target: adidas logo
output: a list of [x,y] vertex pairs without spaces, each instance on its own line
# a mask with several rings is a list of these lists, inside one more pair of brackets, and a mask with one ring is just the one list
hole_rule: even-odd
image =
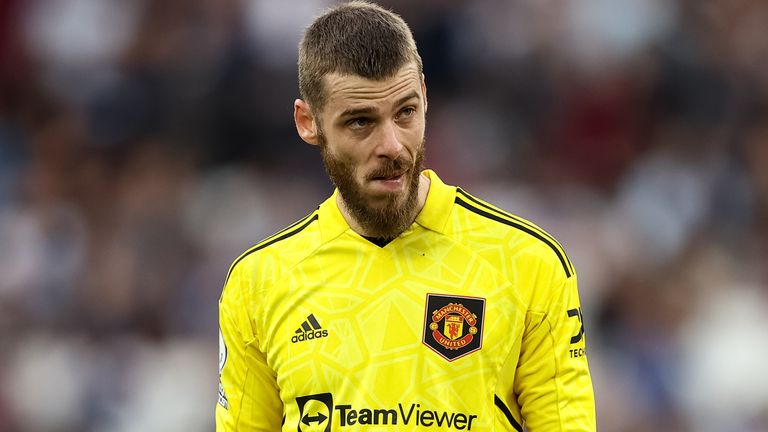
[[296,334],[291,338],[291,342],[293,343],[325,337],[329,336],[328,330],[323,329],[313,314],[310,314],[307,318],[295,332]]

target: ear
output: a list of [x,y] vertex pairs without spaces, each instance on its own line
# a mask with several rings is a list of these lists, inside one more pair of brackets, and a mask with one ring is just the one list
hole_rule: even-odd
[[427,91],[424,74],[422,74],[422,78],[421,85],[422,95],[424,102],[424,111],[426,114],[428,106],[427,95]]
[[300,99],[296,99],[294,103],[294,119],[297,131],[302,140],[312,145],[318,145],[318,130],[317,123],[308,103]]

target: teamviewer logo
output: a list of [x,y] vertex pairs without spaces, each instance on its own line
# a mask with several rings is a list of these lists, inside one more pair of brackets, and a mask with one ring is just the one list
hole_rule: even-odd
[[[322,431],[327,432],[331,431],[333,408],[333,399],[331,393],[324,393],[297,397],[296,400],[299,410],[298,432]],[[321,427],[325,424],[324,428]]]

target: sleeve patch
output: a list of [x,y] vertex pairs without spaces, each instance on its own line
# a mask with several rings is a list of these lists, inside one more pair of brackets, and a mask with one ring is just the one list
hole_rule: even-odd
[[228,410],[228,402],[221,380],[221,375],[225,366],[227,359],[227,348],[220,328],[219,330],[219,375],[218,398],[218,404],[224,408]]

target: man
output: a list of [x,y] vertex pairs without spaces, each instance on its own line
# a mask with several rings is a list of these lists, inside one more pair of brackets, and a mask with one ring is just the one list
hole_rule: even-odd
[[421,60],[409,29],[400,17],[371,3],[353,2],[338,6],[315,20],[306,31],[299,50],[299,80],[302,99],[294,101],[294,119],[301,139],[318,147],[336,191],[315,212],[246,251],[231,266],[220,302],[220,383],[216,420],[218,431],[349,431],[457,430],[480,431],[595,431],[594,406],[575,271],[560,245],[540,228],[444,183],[433,171],[422,170],[427,95]]

